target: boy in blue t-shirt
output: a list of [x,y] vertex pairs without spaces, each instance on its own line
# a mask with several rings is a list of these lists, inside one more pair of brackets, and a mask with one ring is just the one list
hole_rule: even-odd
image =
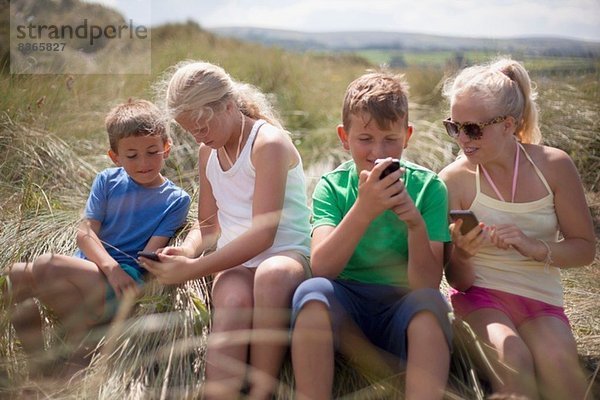
[[[450,310],[439,290],[442,273],[443,243],[449,240],[447,224],[447,193],[444,184],[432,171],[402,160],[401,168],[382,178],[382,172],[392,164],[392,158],[400,159],[412,133],[412,127],[408,123],[408,106],[405,85],[400,77],[383,73],[368,73],[351,83],[347,89],[342,113],[343,124],[338,127],[338,135],[345,150],[351,151],[352,159],[321,178],[313,194],[313,223],[311,261],[314,278],[305,281],[296,290],[293,301],[294,323],[292,342],[292,358],[298,394],[311,399],[330,399],[332,392],[335,348],[352,359],[365,358],[371,355],[390,354],[396,367],[406,367],[406,398],[429,399],[442,398],[448,374],[451,330],[448,314]],[[364,343],[365,338],[383,352],[371,350],[371,345],[358,348],[355,343]],[[376,164],[377,158],[385,161]]]
[[[104,170],[97,175],[93,183],[82,221],[79,226],[76,239],[79,248],[74,256],[49,253],[39,257],[31,263],[15,263],[8,275],[12,285],[14,306],[11,313],[11,319],[27,354],[39,356],[44,349],[39,310],[32,301],[33,296],[54,312],[64,326],[70,343],[77,348],[88,331],[94,326],[108,321],[115,315],[119,300],[128,292],[138,294],[146,272],[137,262],[138,251],[154,251],[165,246],[178,228],[184,224],[190,204],[190,195],[160,174],[170,150],[171,143],[163,116],[156,106],[146,100],[134,100],[117,106],[111,110],[105,120],[110,144],[109,156],[117,167]],[[32,365],[38,357],[31,357]]]

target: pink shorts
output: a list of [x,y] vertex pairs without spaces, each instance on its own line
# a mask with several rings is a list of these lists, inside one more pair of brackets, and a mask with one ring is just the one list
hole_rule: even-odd
[[460,292],[452,289],[450,292],[450,297],[452,305],[456,314],[463,318],[469,314],[480,309],[487,308],[497,309],[507,315],[517,328],[526,321],[544,316],[552,316],[557,318],[562,321],[570,327],[570,323],[562,307],[555,306],[544,302],[513,294],[497,290],[484,288],[473,286],[465,292]]

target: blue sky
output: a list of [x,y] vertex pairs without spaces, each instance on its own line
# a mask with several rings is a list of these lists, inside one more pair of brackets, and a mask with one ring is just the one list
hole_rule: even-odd
[[87,0],[103,3],[119,10],[139,24],[154,25],[170,22],[193,20],[206,28],[226,26],[249,26],[308,31],[377,30],[423,33],[446,35],[501,38],[520,36],[555,36],[588,40],[600,42],[600,0],[395,0],[168,0]]

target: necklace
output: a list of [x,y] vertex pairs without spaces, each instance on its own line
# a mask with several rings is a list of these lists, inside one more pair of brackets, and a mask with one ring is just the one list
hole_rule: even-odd
[[[241,114],[241,126],[237,149],[235,156],[235,160],[237,160],[239,156],[241,149],[241,145],[243,138],[244,131],[245,125],[245,121],[244,114]],[[227,150],[225,146],[223,146],[223,151],[226,158],[229,164],[229,168],[233,167],[233,163],[234,164],[228,154]]]

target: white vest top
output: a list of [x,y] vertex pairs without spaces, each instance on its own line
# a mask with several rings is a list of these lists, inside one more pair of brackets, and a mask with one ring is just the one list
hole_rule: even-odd
[[[218,210],[217,216],[221,230],[221,234],[216,247],[221,248],[245,232],[251,227],[252,219],[252,209],[256,176],[256,172],[251,160],[251,155],[254,142],[260,127],[267,122],[259,119],[253,126],[247,141],[234,165],[225,172],[220,166],[216,149],[212,150],[207,163],[206,172],[207,178],[211,185]],[[271,256],[284,251],[296,251],[308,257],[310,253],[310,211],[307,205],[305,181],[301,160],[296,166],[288,171],[283,208],[275,239],[271,248],[242,264],[247,267],[254,268]]]
[[[486,241],[472,260],[476,275],[474,286],[498,290],[526,297],[557,306],[563,307],[563,295],[559,268],[551,267],[545,271],[544,263],[525,257],[512,248],[506,250],[500,249]],[[542,173],[533,162],[523,147],[519,143],[519,148],[524,153],[548,191],[548,195],[535,201],[523,203],[513,203],[501,201],[486,195],[480,191],[480,175],[478,166],[476,173],[476,196],[470,208],[480,220],[487,225],[510,224],[515,224],[522,230],[525,235],[550,242],[556,242],[558,238],[559,228],[554,206],[554,198],[553,193]]]

